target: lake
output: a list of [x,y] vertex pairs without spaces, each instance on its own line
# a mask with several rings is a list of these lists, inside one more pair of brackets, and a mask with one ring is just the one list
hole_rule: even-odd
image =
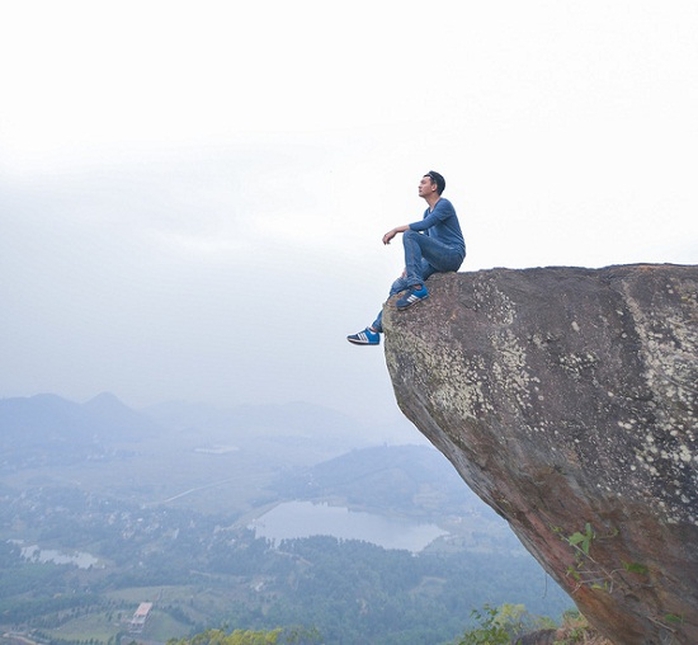
[[294,501],[280,504],[250,523],[247,527],[255,531],[256,535],[277,542],[284,539],[302,538],[317,535],[328,535],[340,539],[353,539],[366,541],[388,549],[404,549],[415,553],[420,551],[434,540],[449,533],[433,524],[424,524],[362,512],[352,511],[346,508],[308,502]]
[[99,560],[90,554],[83,552],[77,552],[67,553],[50,549],[41,549],[36,545],[21,547],[21,557],[30,561],[44,563],[51,562],[55,564],[72,564],[82,569],[87,569],[98,564]]

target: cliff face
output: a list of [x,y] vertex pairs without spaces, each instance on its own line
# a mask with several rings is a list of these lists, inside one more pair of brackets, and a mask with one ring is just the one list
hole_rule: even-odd
[[430,299],[400,313],[391,301],[385,306],[386,360],[400,408],[428,439],[446,455],[471,488],[509,522],[516,534],[552,577],[566,589],[589,621],[617,644],[698,643],[698,266],[636,265],[601,269],[555,268],[438,274],[429,279]]

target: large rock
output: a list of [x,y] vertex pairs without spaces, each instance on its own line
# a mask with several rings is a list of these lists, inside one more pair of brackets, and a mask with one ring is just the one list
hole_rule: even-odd
[[429,279],[430,299],[400,313],[391,301],[385,306],[386,358],[397,400],[405,415],[446,455],[471,488],[509,522],[516,534],[552,577],[566,589],[589,621],[616,644],[698,644],[698,266],[632,265],[595,270],[575,268],[501,269],[459,274],[438,274]]

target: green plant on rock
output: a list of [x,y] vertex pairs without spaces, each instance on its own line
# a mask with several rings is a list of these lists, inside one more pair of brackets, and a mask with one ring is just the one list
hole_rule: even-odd
[[554,645],[612,645],[611,643],[595,631],[589,624],[586,618],[576,610],[568,610],[563,616],[562,624],[558,630]]
[[526,609],[524,605],[506,603],[496,608],[486,604],[482,611],[474,609],[470,616],[477,622],[478,626],[467,631],[456,645],[508,645],[527,633],[543,627],[551,627],[555,625],[550,620],[531,615]]
[[623,562],[623,566],[625,571],[642,575],[648,575],[648,569],[646,566],[636,562]]
[[509,634],[504,626],[498,619],[498,609],[485,604],[483,611],[473,610],[471,616],[479,625],[479,626],[466,632],[463,637],[458,643],[458,645],[508,645],[511,641]]
[[[566,537],[559,527],[554,529],[557,534],[571,546],[574,552],[574,563],[567,568],[567,575],[577,581],[578,585],[575,591],[582,586],[586,586],[597,589],[603,589],[611,594],[615,581],[615,577],[621,569],[609,570],[602,566],[591,554],[592,546],[597,539],[605,539],[612,538],[618,535],[617,529],[607,536],[599,537],[590,523],[586,522],[583,531],[577,531]],[[638,563],[624,564],[625,571],[630,571],[629,566],[638,573],[644,567]]]
[[572,546],[580,550],[584,555],[589,556],[592,541],[596,538],[595,534],[590,523],[588,521],[585,525],[584,533],[577,531],[567,538],[568,543]]

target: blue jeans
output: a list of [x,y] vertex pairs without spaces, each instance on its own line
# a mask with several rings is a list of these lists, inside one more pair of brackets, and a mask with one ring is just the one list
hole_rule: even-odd
[[[405,254],[405,271],[402,276],[393,282],[389,293],[390,297],[413,286],[422,285],[435,272],[458,271],[466,255],[459,249],[454,249],[428,236],[409,229],[403,233],[403,243]],[[382,309],[371,326],[378,332],[382,332]]]

